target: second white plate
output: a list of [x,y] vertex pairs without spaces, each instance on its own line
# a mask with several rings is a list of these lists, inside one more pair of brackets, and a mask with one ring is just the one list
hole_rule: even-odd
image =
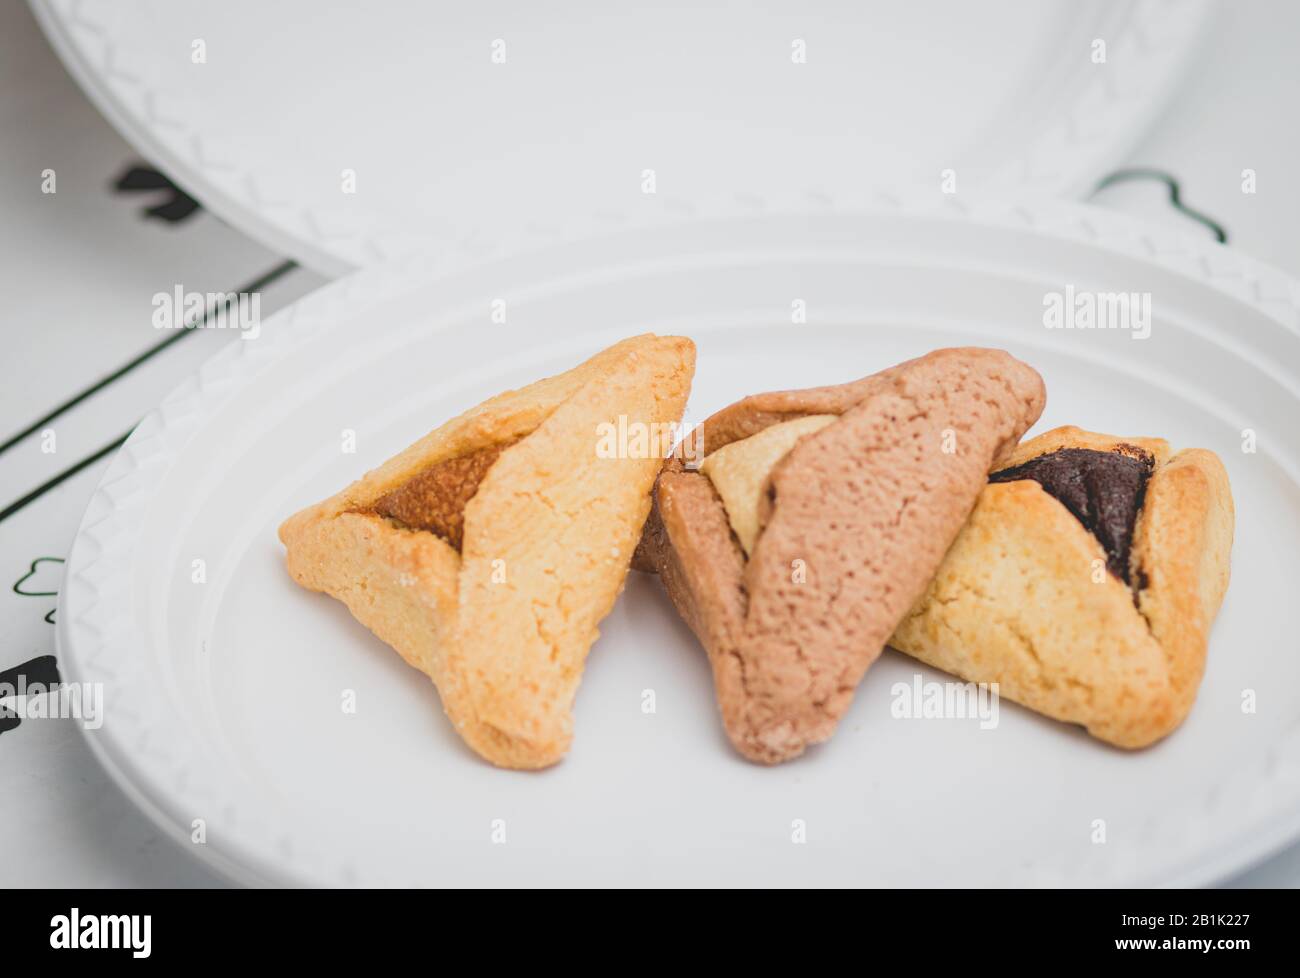
[[266,244],[330,274],[421,249],[477,254],[514,248],[583,226],[628,227],[694,208],[706,214],[805,193],[812,202],[844,199],[866,186],[919,185],[936,192],[950,169],[950,190],[1082,194],[1136,141],[1181,76],[1207,17],[1204,0],[1005,0],[854,4],[817,0],[790,7],[712,2],[640,6],[590,0],[553,9],[530,3],[425,4],[383,0],[361,4],[180,0],[32,0],[48,35],[76,78],[126,137],[215,212]]

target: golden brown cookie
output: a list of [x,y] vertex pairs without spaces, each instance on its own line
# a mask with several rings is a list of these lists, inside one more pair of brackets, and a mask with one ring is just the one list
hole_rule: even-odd
[[[998,683],[999,694],[1053,718],[1083,725],[1092,735],[1120,747],[1137,748],[1151,744],[1174,730],[1190,712],[1204,668],[1210,628],[1227,588],[1234,510],[1226,472],[1215,454],[1196,448],[1173,454],[1161,439],[1121,438],[1064,426],[1025,442],[1002,462],[929,586],[890,639],[891,646],[971,682]],[[1136,494],[1125,474],[1136,464],[1141,472]],[[1112,456],[1110,467],[1098,467],[1090,456]]]
[[[860,680],[900,620],[924,590],[977,499],[995,459],[1013,447],[1042,411],[1045,395],[1041,379],[1032,369],[1001,351],[965,348],[941,350],[847,385],[752,396],[720,412],[704,422],[705,472],[688,471],[677,459],[664,469],[656,488],[655,509],[642,542],[638,565],[657,570],[677,608],[709,652],[724,728],[739,752],[765,764],[786,760],[832,735]],[[740,517],[736,533],[724,502],[708,473],[711,469],[725,493],[748,493],[757,482],[753,473],[766,468],[756,500]],[[714,454],[746,440],[748,450]],[[753,541],[749,559],[737,536]],[[835,415],[831,422],[803,420],[816,415]],[[798,425],[769,433],[775,425]]]
[[[587,654],[621,587],[650,505],[650,493],[667,447],[683,411],[694,369],[694,346],[687,338],[646,335],[622,341],[567,372],[498,396],[454,418],[336,495],[290,517],[280,528],[290,574],[299,584],[342,600],[353,615],[436,683],[446,713],[469,746],[496,765],[536,769],[560,761],[571,743],[573,703]],[[648,433],[630,447],[610,434],[631,430]]]

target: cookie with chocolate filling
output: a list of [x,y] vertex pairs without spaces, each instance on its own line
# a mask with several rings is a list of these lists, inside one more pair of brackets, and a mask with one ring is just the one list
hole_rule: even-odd
[[[694,368],[694,345],[686,338],[643,335],[620,342],[565,373],[492,398],[441,426],[336,495],[290,517],[279,529],[290,575],[301,585],[342,600],[357,619],[435,682],[445,711],[468,745],[495,765],[534,769],[560,761],[571,743],[573,703],[588,651],[619,592],[651,504],[650,493],[685,405]],[[611,430],[646,432],[625,446],[610,441]]]
[[675,458],[660,476],[637,565],[658,572],[673,602],[709,653],[724,728],[738,752],[753,760],[771,764],[792,758],[832,735],[866,669],[875,661],[900,620],[921,597],[979,496],[994,460],[1012,448],[1041,413],[1046,395],[1038,373],[1002,351],[963,348],[941,350],[857,381],[831,387],[752,395],[703,422],[704,461],[696,472]]
[[1025,442],[1001,462],[926,591],[889,640],[893,647],[968,681],[998,684],[999,694],[1055,719],[1083,725],[1094,737],[1126,749],[1147,746],[1175,730],[1191,709],[1204,669],[1209,631],[1227,588],[1234,517],[1229,481],[1221,461],[1208,450],[1191,449],[1172,454],[1164,439],[1115,437],[1064,426]]

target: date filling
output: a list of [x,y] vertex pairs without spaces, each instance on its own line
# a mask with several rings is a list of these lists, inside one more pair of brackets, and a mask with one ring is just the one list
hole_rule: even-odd
[[465,509],[489,471],[504,450],[516,442],[510,441],[487,446],[470,453],[433,464],[378,498],[366,511],[394,520],[408,528],[429,531],[441,536],[458,551],[462,548]]

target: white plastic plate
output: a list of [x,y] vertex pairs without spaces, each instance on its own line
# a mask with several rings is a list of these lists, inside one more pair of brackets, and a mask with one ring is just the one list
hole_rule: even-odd
[[329,274],[422,250],[501,252],[546,238],[581,221],[614,229],[693,209],[709,213],[796,195],[841,201],[867,186],[938,186],[948,170],[959,191],[1083,194],[1139,139],[1186,69],[1207,18],[1203,0],[1000,0],[972,3],[850,3],[816,0],[786,7],[718,2],[636,5],[587,0],[572,4],[367,2],[148,0],[31,0],[42,24],[74,76],[128,139],[215,212],[261,241]]
[[[1300,610],[1293,591],[1300,576],[1300,294],[1295,281],[1219,247],[1074,205],[939,207],[882,205],[842,214],[741,217],[614,235],[419,279],[419,263],[347,277],[263,324],[259,339],[234,342],[140,425],[95,492],[69,559],[58,619],[64,678],[104,684],[105,722],[89,741],[126,790],[193,851],[240,880],[324,884],[1181,884],[1213,881],[1265,855],[1300,831]],[[574,750],[560,766],[536,775],[496,770],[469,753],[448,726],[432,685],[327,598],[300,590],[286,575],[276,525],[484,397],[566,368],[614,340],[644,330],[691,335],[700,354],[689,416],[695,420],[749,392],[845,381],[943,345],[1003,346],[1040,369],[1050,396],[1039,430],[1064,423],[1214,449],[1229,468],[1238,514],[1232,585],[1215,629],[1200,698],[1183,728],[1149,751],[1124,753],[1006,702],[993,730],[970,720],[901,720],[890,715],[893,684],[944,677],[890,651],[867,675],[835,738],[794,763],[763,769],[734,755],[720,730],[705,656],[652,579],[634,574],[592,651],[577,702]],[[1044,296],[1065,289],[1150,293],[1151,332],[1045,329]],[[655,713],[643,713],[644,691],[654,690]]]

